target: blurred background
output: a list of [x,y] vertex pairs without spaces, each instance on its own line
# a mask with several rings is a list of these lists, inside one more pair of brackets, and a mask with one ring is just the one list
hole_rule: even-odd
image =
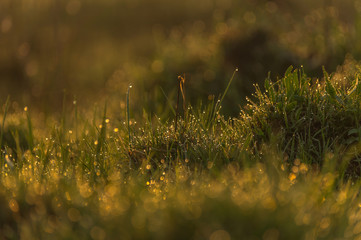
[[303,67],[308,75],[320,77],[323,65],[330,72],[335,71],[337,66],[343,63],[346,56],[359,60],[361,56],[361,0],[355,0],[281,0],[268,1],[264,0],[148,0],[0,0],[0,100],[3,104],[7,96],[11,96],[13,108],[22,108],[26,105],[45,113],[62,111],[63,95],[70,104],[76,98],[79,105],[87,105],[107,99],[114,108],[125,109],[125,96],[128,86],[132,84],[131,103],[134,114],[140,113],[144,110],[162,117],[170,112],[169,104],[175,104],[178,76],[185,73],[187,102],[194,105],[201,101],[206,102],[223,92],[234,70],[238,67],[238,72],[223,105],[225,114],[236,115],[245,100],[254,90],[253,83],[261,84],[268,75],[275,79],[282,76],[288,66]]

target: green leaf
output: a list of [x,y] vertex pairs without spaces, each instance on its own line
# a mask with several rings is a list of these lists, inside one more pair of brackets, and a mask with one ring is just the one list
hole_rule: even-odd
[[348,131],[348,136],[350,136],[350,135],[359,133],[359,129],[350,129],[352,130]]
[[288,67],[284,75],[286,77],[290,75],[291,73],[292,75],[293,66],[292,65]]
[[339,97],[337,95],[336,89],[335,89],[330,80],[329,76],[324,67],[323,68],[322,67],[323,71],[323,72],[326,84],[326,91],[329,96],[334,100],[340,101]]

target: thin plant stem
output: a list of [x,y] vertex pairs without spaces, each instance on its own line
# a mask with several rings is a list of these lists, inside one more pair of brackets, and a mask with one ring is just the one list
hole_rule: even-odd
[[182,78],[182,76],[178,76],[179,83],[178,85],[177,100],[176,109],[175,126],[175,132],[177,132],[177,125],[179,114],[179,106],[180,94],[182,94],[183,102],[183,109],[185,112],[185,97],[184,90],[185,76],[184,74]]
[[5,105],[5,109],[2,123],[0,137],[0,148],[2,148],[3,135],[4,133],[5,122],[9,106],[10,98],[8,95]]
[[131,149],[132,145],[132,140],[130,126],[130,109],[129,105],[131,104],[129,104],[130,98],[130,90],[132,87],[132,85],[129,85],[126,96],[126,102],[127,110],[126,108],[127,121],[128,137],[129,145],[129,149]]

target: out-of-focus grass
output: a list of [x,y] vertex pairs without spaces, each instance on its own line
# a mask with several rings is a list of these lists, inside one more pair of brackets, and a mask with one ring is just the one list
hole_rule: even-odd
[[[322,77],[321,66],[325,65],[326,69],[331,70],[341,63],[347,53],[351,53],[356,59],[360,58],[359,44],[360,4],[357,0],[311,1],[242,1],[228,0],[172,1],[156,0],[151,2],[143,0],[135,1],[118,1],[42,0],[38,1],[22,0],[13,1],[5,0],[0,2],[0,45],[2,50],[0,54],[0,72],[2,100],[10,93],[20,105],[33,100],[35,106],[45,112],[60,111],[64,88],[70,96],[76,95],[80,98],[79,104],[112,95],[112,99],[124,92],[131,81],[136,88],[133,95],[134,103],[138,103],[150,112],[160,115],[169,111],[166,104],[157,104],[165,101],[160,85],[169,96],[174,95],[173,86],[178,74],[186,73],[189,100],[195,105],[200,97],[204,101],[211,95],[215,94],[227,84],[228,74],[239,66],[239,75],[238,80],[227,96],[224,108],[227,114],[238,115],[238,105],[245,103],[244,98],[253,92],[252,83],[262,82],[269,70],[273,77],[282,75],[289,65],[299,66],[303,64],[312,76]],[[117,100],[119,105],[123,97]],[[143,113],[141,109],[137,113]]]
[[[360,182],[357,171],[349,171],[348,166],[355,170],[359,153],[357,125],[360,92],[358,80],[359,69],[357,63],[351,61],[331,77],[325,72],[325,79],[311,84],[302,71],[289,69],[283,78],[277,81],[267,80],[264,94],[257,88],[258,105],[249,105],[238,118],[226,118],[221,114],[217,100],[207,105],[186,108],[180,113],[176,130],[173,116],[166,122],[144,112],[143,118],[127,118],[105,105],[87,111],[78,108],[76,100],[71,108],[64,107],[62,116],[45,119],[28,107],[18,111],[8,110],[2,134],[4,148],[1,153],[0,178],[0,235],[7,239],[65,239],[112,239],[120,237],[126,239],[255,239],[360,239]],[[291,127],[306,118],[311,123],[326,116],[325,121],[308,129]],[[323,141],[319,136],[320,130],[329,140],[328,145],[321,145],[315,150],[308,141]],[[337,112],[341,116],[355,120],[350,122],[340,121],[336,122],[326,117]],[[337,126],[346,133],[337,132],[337,137],[327,133]],[[308,113],[303,106],[311,106],[319,111]],[[304,104],[292,105],[297,99],[303,99]],[[289,141],[295,141],[294,148],[287,148]],[[290,104],[294,112],[286,112]],[[275,137],[267,136],[266,132],[273,133]],[[268,126],[267,131],[263,130],[262,126]],[[292,140],[292,136],[303,136]],[[297,119],[291,117],[298,113]],[[292,130],[294,134],[285,134]]]
[[[43,168],[38,159],[27,158],[34,164],[29,163],[17,174],[8,167],[3,169],[2,178],[1,208],[2,236],[6,238],[31,238],[52,239],[56,238],[85,239],[112,239],[120,237],[126,239],[244,239],[314,239],[325,238],[356,239],[360,232],[360,211],[359,184],[353,185],[347,184],[336,190],[334,186],[335,173],[331,172],[317,173],[304,164],[295,165],[299,172],[289,174],[281,170],[271,171],[270,166],[259,163],[250,168],[241,170],[236,163],[226,166],[216,176],[207,171],[190,171],[186,163],[178,163],[173,171],[155,172],[153,168],[146,169],[141,173],[124,174],[121,170],[111,170],[105,180],[102,173],[93,180],[83,174],[80,164],[61,173],[63,168],[54,160],[50,161],[45,179],[42,176]],[[278,165],[279,156],[270,155],[267,159],[268,163]]]

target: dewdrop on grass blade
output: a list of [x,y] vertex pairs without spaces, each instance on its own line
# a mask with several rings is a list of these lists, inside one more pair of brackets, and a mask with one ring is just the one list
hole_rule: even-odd
[[130,109],[129,105],[130,95],[130,90],[132,87],[132,85],[130,84],[127,91],[126,96],[126,112],[127,120],[128,138],[128,146],[129,164],[129,168],[133,168],[132,167],[133,164],[135,167],[136,161],[132,148],[132,138],[130,126],[131,125],[130,116]]

